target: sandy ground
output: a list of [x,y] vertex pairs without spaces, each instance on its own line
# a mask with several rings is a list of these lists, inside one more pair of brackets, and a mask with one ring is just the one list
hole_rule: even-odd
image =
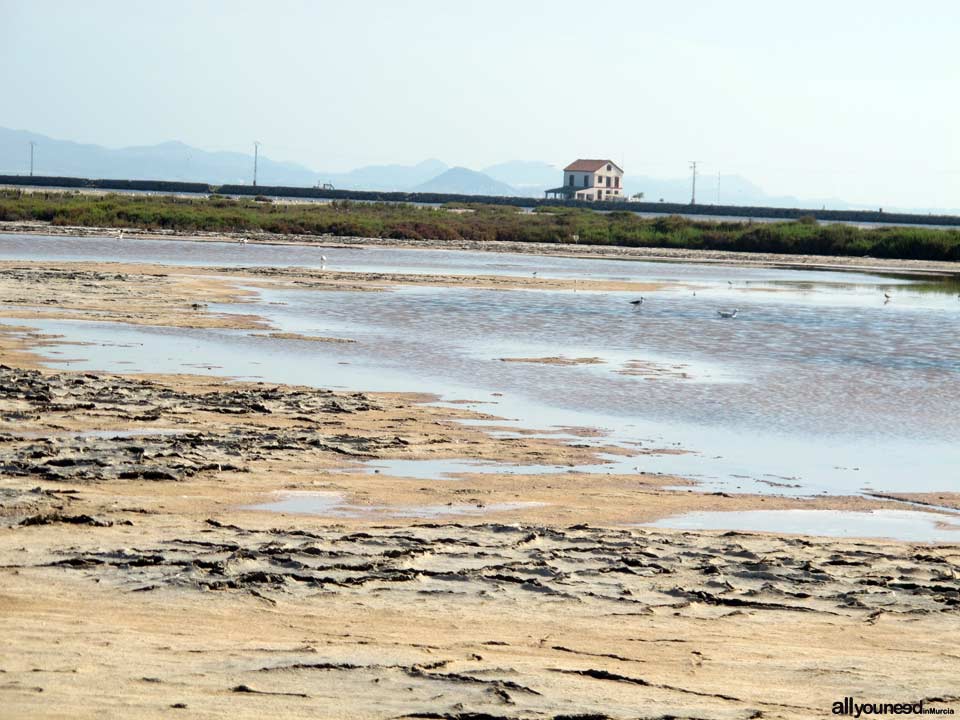
[[[644,529],[633,524],[686,511],[770,508],[904,508],[901,499],[947,505],[948,494],[804,499],[701,493],[680,477],[574,473],[523,476],[475,473],[444,479],[403,478],[363,470],[368,460],[465,458],[520,464],[589,464],[603,448],[531,436],[500,438],[458,420],[483,416],[467,408],[425,405],[426,396],[345,393],[189,376],[130,377],[40,369],[32,349],[46,340],[29,329],[30,317],[72,316],[174,326],[266,328],[256,316],[223,316],[192,306],[198,296],[243,303],[237,281],[300,282],[377,290],[386,278],[280,272],[264,274],[143,266],[5,263],[0,268],[0,295],[22,328],[0,332],[0,702],[2,717],[197,717],[426,718],[802,718],[830,716],[831,703],[852,695],[860,702],[917,702],[960,711],[960,546]],[[306,491],[330,504],[319,516],[251,510],[250,506]]]

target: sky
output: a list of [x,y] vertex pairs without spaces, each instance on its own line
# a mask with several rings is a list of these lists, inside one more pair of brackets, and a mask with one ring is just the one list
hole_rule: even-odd
[[956,51],[960,6],[955,0],[811,0],[791,4],[766,0],[609,0],[589,3],[564,0],[273,0],[269,3],[244,0],[0,0],[0,126],[37,132],[60,139],[119,147],[177,140],[205,149],[250,152],[257,139],[264,155],[334,172],[372,163],[414,163],[431,157],[477,169],[508,160],[540,160],[563,166],[577,157],[608,157],[621,162],[627,173],[667,178],[688,175],[689,160],[699,160],[701,173],[741,174],[771,194],[840,199],[880,207],[960,208],[960,59]]

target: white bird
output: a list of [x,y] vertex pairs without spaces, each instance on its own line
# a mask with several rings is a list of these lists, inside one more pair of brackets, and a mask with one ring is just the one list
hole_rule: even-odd
[[886,292],[884,292],[884,297],[888,302],[891,298],[892,300],[892,296]]
[[118,240],[122,240],[123,238],[123,231],[121,228],[118,232],[117,237]]
[[249,241],[245,238],[241,238],[237,241],[241,244],[246,245],[248,242]]
[[326,264],[327,260],[327,258],[325,255],[321,255],[321,262],[322,264]]
[[717,310],[719,317],[724,318],[735,318],[739,311],[739,307],[731,311],[729,310]]
[[642,296],[637,300],[630,301],[630,304],[636,306],[634,307],[638,307],[641,306],[644,302],[644,298]]

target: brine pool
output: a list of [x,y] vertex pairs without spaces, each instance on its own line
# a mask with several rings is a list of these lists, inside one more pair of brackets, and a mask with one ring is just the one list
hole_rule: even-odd
[[[497,417],[489,425],[533,429],[563,437],[569,427],[599,428],[602,441],[636,452],[588,469],[594,472],[657,472],[694,478],[708,491],[774,493],[800,496],[870,492],[960,491],[960,298],[955,281],[837,272],[566,258],[452,251],[307,247],[0,235],[0,259],[162,262],[204,267],[235,265],[319,266],[322,253],[330,269],[385,272],[529,275],[667,282],[636,310],[632,293],[404,287],[373,293],[258,289],[255,304],[209,306],[207,312],[258,313],[281,332],[348,338],[356,343],[340,344],[272,338],[260,332],[158,328],[80,321],[28,321],[42,332],[63,336],[64,344],[42,347],[40,353],[70,368],[125,372],[191,372],[340,389],[428,392]],[[591,364],[560,365],[503,361],[502,358],[596,358]],[[412,477],[441,477],[447,470],[412,464],[395,473]],[[735,319],[719,318],[717,309],[740,308]],[[683,450],[667,454],[645,454],[650,449]]]

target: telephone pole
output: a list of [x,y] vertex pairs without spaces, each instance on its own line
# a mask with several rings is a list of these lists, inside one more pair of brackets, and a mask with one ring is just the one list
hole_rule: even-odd
[[35,141],[29,141],[30,153],[30,170],[29,175],[32,177],[34,174],[34,153],[36,145]]
[[255,154],[254,159],[254,163],[253,186],[256,187],[257,185],[257,178],[258,156],[258,150],[261,143],[258,141],[254,141]]
[[697,165],[699,161],[690,161],[690,167],[692,171],[692,186],[691,205],[695,205],[696,201],[696,189],[697,169]]

